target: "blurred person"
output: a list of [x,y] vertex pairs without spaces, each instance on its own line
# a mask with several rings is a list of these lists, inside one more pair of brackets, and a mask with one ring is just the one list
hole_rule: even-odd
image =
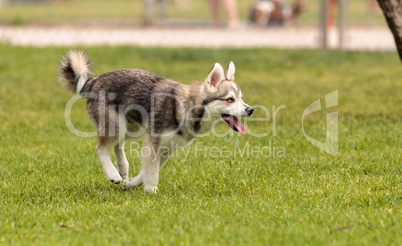
[[144,0],[145,8],[145,25],[150,25],[154,24],[154,6],[156,1],[159,5],[160,10],[159,13],[159,17],[160,21],[163,21],[165,19],[166,15],[166,0]]
[[296,19],[305,9],[305,4],[301,0],[297,0],[291,5],[282,0],[259,0],[251,7],[250,17],[250,21],[254,24],[260,26],[273,25],[277,25],[281,26],[285,24],[289,21]]
[[327,12],[327,18],[326,23],[327,21],[327,26],[330,30],[331,29],[335,28],[335,13],[337,2],[337,0],[330,0],[328,1]]
[[339,33],[336,29],[336,19],[335,21],[337,8],[339,3],[338,0],[328,0],[326,20],[327,34],[327,45],[330,47],[336,47],[336,46],[338,42],[338,37]]
[[216,26],[220,26],[219,7],[220,2],[222,2],[226,12],[228,27],[231,28],[237,28],[239,23],[237,9],[236,0],[209,0],[212,16],[214,25]]
[[379,13],[380,11],[380,10],[377,0],[368,0],[368,12],[373,13]]

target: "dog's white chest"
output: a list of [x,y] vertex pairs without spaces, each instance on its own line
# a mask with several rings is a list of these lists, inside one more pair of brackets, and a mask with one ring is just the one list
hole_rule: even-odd
[[182,135],[184,134],[172,133],[174,134],[169,134],[162,137],[161,138],[161,145],[164,146],[169,146],[170,148],[175,150],[187,147],[188,146],[193,142],[194,138],[195,137],[191,137],[189,138]]
[[172,139],[171,142],[175,144],[179,148],[184,148],[190,146],[194,139],[192,136],[190,139],[185,137],[181,135],[176,134]]

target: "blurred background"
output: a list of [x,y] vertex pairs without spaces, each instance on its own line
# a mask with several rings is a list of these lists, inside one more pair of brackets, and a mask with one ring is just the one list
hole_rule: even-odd
[[[0,0],[0,165],[0,245],[46,245],[190,244],[253,245],[265,244],[348,245],[387,245],[402,241],[402,110],[401,65],[392,35],[374,0],[303,0],[295,1],[219,0],[146,0]],[[84,49],[93,61],[96,75],[124,68],[140,68],[188,84],[196,80],[203,81],[215,61],[225,66],[232,60],[236,65],[236,82],[242,88],[246,102],[257,110],[246,125],[250,133],[268,133],[268,137],[239,136],[199,138],[205,151],[198,151],[196,143],[185,151],[189,158],[173,157],[160,173],[160,196],[149,196],[140,189],[125,192],[105,179],[94,150],[96,138],[79,138],[68,130],[65,117],[67,100],[75,98],[57,82],[57,68],[66,49]],[[321,142],[326,141],[327,117],[334,111],[339,112],[339,155],[327,155],[308,141],[307,135]],[[76,129],[91,132],[93,127],[85,112],[85,99],[80,99],[72,109],[71,118]],[[127,142],[126,153],[130,162],[130,177],[140,171],[140,157]],[[231,158],[201,155],[217,146],[230,149]],[[339,90],[339,106],[330,108],[326,101],[326,95]],[[303,114],[308,106],[317,101],[322,103],[322,109],[304,118]],[[253,157],[254,146],[262,150],[269,148],[269,157]],[[267,116],[272,116],[266,121],[254,121]],[[286,149],[286,156],[280,157],[281,149]],[[245,155],[236,153],[244,150],[250,146]],[[228,127],[222,127],[219,133],[227,132]]]
[[[375,0],[330,0],[324,1],[302,0],[153,0],[17,0],[0,0],[0,42],[7,42],[12,44],[43,45],[106,44],[120,44],[174,46],[266,46],[292,48],[328,48],[362,50],[382,50],[391,51],[395,50],[393,40],[380,9]],[[122,33],[92,32],[105,29],[126,31]],[[76,29],[77,33],[72,36],[72,29]],[[70,33],[62,33],[63,29]],[[44,32],[51,29],[53,32]]]

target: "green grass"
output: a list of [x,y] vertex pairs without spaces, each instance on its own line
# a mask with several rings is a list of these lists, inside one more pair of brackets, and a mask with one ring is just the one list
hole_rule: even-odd
[[[144,6],[142,0],[115,0],[111,1],[101,0],[70,0],[58,2],[46,1],[42,3],[30,4],[14,4],[0,7],[0,23],[4,23],[14,25],[23,25],[40,23],[43,24],[78,23],[82,21],[88,25],[88,21],[106,21],[120,23],[120,21],[139,21],[144,16],[143,12]],[[183,4],[174,4],[169,1],[167,11],[168,19],[185,20],[210,20],[211,16],[209,7],[206,0],[193,0]],[[384,18],[381,12],[375,13],[369,13],[366,0],[355,0],[347,3],[345,8],[346,24],[351,25],[386,25]],[[305,0],[307,8],[296,23],[304,25],[316,25],[319,20],[319,5],[317,1],[313,0]],[[257,0],[237,0],[239,16],[241,20],[248,20],[249,16],[250,6]],[[222,18],[226,15],[222,9]]]
[[[402,130],[400,64],[395,53],[362,53],[260,49],[177,49],[118,47],[85,48],[95,64],[96,74],[121,68],[140,67],[184,83],[203,80],[215,61],[226,64],[232,59],[237,67],[236,80],[242,88],[245,101],[252,105],[259,104],[268,108],[272,118],[272,106],[287,105],[278,113],[276,137],[272,133],[272,122],[253,122],[248,125],[249,131],[270,134],[263,138],[235,134],[222,138],[212,136],[195,140],[201,142],[203,148],[216,146],[229,149],[229,158],[220,158],[202,154],[192,144],[188,158],[173,157],[161,171],[158,194],[149,194],[140,189],[122,191],[121,185],[113,185],[105,178],[94,151],[95,139],[78,137],[69,132],[64,122],[64,108],[71,95],[57,83],[56,72],[59,60],[67,48],[28,48],[0,46],[0,134],[1,138],[0,159],[0,245],[131,245],[135,244],[198,245],[210,244],[221,245],[305,245],[399,245],[402,241],[402,185],[401,146]],[[304,138],[301,128],[301,117],[305,108],[320,97],[324,107],[324,95],[337,89],[339,95],[339,155],[332,156],[320,151]],[[325,114],[327,109],[308,116],[305,123],[308,134],[322,141],[325,137]],[[239,156],[235,148],[270,146],[285,149],[285,157],[275,154],[270,157]],[[91,130],[91,125],[85,113],[85,103],[81,100],[73,109],[73,121],[80,129]],[[130,177],[140,170],[139,157],[130,153],[130,144],[126,144],[126,149],[130,165]],[[264,116],[263,111],[257,109],[253,118]]]

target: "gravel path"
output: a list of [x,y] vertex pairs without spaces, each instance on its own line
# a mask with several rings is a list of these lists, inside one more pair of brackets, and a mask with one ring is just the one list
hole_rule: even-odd
[[[131,29],[126,27],[122,28],[100,28],[68,27],[0,27],[0,43],[7,43],[12,45],[29,46],[63,46],[86,45],[137,45],[142,46],[191,47],[270,47],[298,49],[302,48],[311,49],[319,48],[319,34],[317,28],[296,28],[292,27],[263,29],[246,28],[238,30],[232,30],[200,28],[150,28],[148,29],[136,27]],[[350,28],[346,30],[344,49],[349,50],[390,51],[396,51],[392,35],[388,28]],[[337,40],[334,35],[332,41]]]

